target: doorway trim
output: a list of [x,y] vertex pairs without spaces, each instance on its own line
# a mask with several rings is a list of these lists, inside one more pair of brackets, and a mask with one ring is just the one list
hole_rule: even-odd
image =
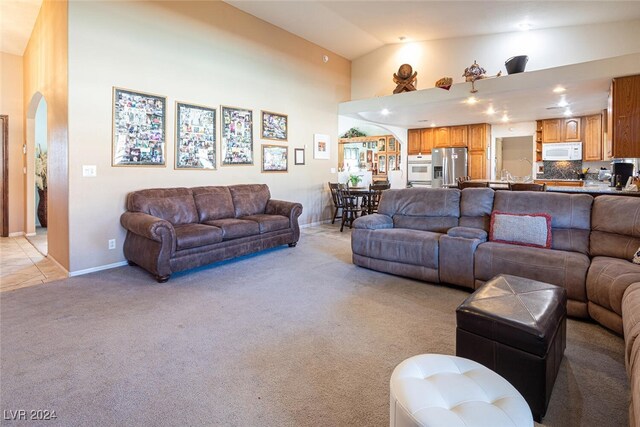
[[1,232],[2,237],[8,237],[9,233],[9,214],[8,203],[9,199],[8,195],[9,187],[9,169],[8,154],[9,142],[8,144],[9,133],[8,129],[9,123],[9,119],[8,115],[0,115],[1,130],[3,138],[2,141],[2,185],[2,228]]

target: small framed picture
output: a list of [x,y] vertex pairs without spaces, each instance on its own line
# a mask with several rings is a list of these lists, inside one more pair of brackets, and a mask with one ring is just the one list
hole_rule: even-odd
[[165,166],[165,131],[166,97],[113,87],[113,96],[112,166]]
[[330,159],[330,136],[323,134],[314,134],[314,158],[317,159],[326,159],[326,160]]
[[297,165],[305,165],[305,149],[303,148],[295,148],[294,151],[294,164]]
[[263,139],[282,141],[287,141],[288,137],[288,117],[287,115],[275,113],[267,111],[262,111],[261,134]]
[[276,145],[262,145],[262,172],[287,172],[288,168],[288,147]]
[[176,144],[175,169],[185,170],[188,169],[211,170],[216,169],[216,109],[178,102],[176,102]]

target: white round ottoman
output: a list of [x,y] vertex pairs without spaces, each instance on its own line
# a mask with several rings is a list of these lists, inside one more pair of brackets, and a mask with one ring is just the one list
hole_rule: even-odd
[[459,357],[436,354],[425,354],[412,357],[400,363],[393,371],[390,382],[390,427],[424,426],[429,427],[472,427],[533,426],[533,419],[528,404],[518,391],[507,381],[496,373],[476,362]]

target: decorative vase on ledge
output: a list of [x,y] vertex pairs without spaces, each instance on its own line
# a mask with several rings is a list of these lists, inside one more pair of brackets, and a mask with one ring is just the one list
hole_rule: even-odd
[[39,200],[37,211],[37,215],[40,223],[42,227],[47,227],[47,191],[38,188]]

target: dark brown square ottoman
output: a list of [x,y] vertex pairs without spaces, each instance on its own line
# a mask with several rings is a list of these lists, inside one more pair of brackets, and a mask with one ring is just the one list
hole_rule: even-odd
[[499,275],[487,282],[466,299],[457,309],[456,355],[477,361],[504,377],[521,393],[529,405],[535,420],[539,422],[545,414],[566,345],[566,292],[564,288],[545,283],[510,275]]

